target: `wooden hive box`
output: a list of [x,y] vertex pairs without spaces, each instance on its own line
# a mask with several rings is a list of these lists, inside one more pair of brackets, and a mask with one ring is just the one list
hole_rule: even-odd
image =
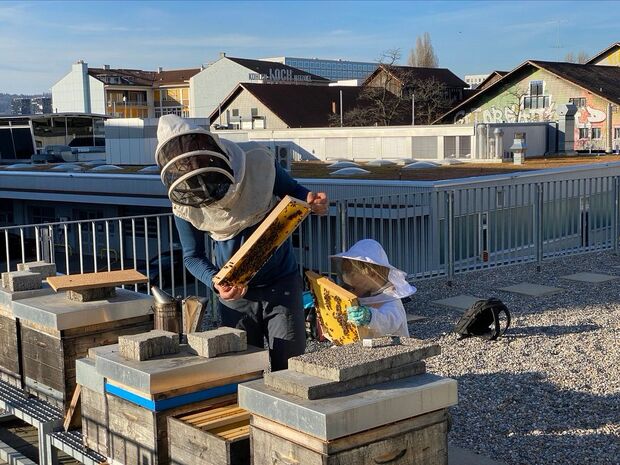
[[347,316],[346,307],[358,305],[357,297],[352,293],[337,285],[327,278],[320,275],[312,271],[307,271],[306,274],[310,289],[313,295],[317,314],[317,319],[321,327],[323,334],[335,344],[338,345],[348,344],[359,340],[365,337],[368,332],[364,327],[358,327],[347,321]]
[[240,248],[213,278],[215,284],[240,285],[244,287],[307,216],[310,212],[310,207],[307,203],[286,195],[250,236]]
[[76,383],[75,363],[77,359],[86,357],[90,348],[118,343],[118,336],[137,334],[153,330],[153,314],[130,318],[63,330],[58,330],[25,320],[21,320],[21,346],[23,357],[23,370],[26,381],[26,390],[30,393],[59,407],[64,410],[68,408]]
[[317,438],[256,415],[251,417],[250,436],[253,460],[252,465],[294,464],[305,465],[373,465],[380,464],[401,465],[447,465],[448,459],[447,433],[448,429],[448,414],[446,408],[436,411],[344,437],[328,441]]
[[0,380],[4,381],[16,387],[21,387],[19,343],[18,338],[18,321],[13,317],[12,312],[0,305]]
[[250,451],[249,430],[250,414],[239,407],[235,400],[226,405],[216,408],[212,407],[191,412],[180,417],[168,417],[168,435],[170,459],[170,465],[194,465],[198,463],[208,465],[250,465]]

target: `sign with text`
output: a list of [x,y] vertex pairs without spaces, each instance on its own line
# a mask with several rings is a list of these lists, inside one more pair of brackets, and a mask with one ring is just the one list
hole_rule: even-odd
[[274,69],[270,68],[268,74],[256,73],[249,73],[249,79],[252,80],[279,81],[310,81],[312,76],[305,74],[294,74],[294,70],[290,69]]

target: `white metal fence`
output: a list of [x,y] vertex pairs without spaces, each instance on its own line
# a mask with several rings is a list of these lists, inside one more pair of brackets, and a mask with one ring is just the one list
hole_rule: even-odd
[[[618,250],[620,176],[585,176],[581,178],[547,181],[524,181],[502,186],[430,188],[426,191],[333,201],[325,217],[310,216],[294,234],[291,240],[301,268],[316,270],[325,274],[331,273],[329,256],[347,248],[360,239],[373,237],[383,245],[393,265],[404,270],[414,279],[443,275],[451,277],[456,273],[522,262],[536,262],[540,265],[548,257],[608,249]],[[151,283],[177,295],[205,294],[206,286],[187,274],[182,265],[182,253],[172,214],[141,216],[14,226],[0,228],[0,241],[4,241],[4,247],[0,247],[0,265],[2,270],[14,270],[19,262],[42,259],[55,261],[59,272],[70,274],[135,267],[150,277]],[[210,243],[205,249],[211,251]]]

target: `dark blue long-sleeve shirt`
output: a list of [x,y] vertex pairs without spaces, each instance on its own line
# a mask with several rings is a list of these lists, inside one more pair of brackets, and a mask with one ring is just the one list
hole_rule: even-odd
[[[197,229],[189,222],[175,216],[175,221],[183,249],[184,264],[188,271],[199,280],[213,289],[212,279],[219,270],[234,254],[260,224],[260,222],[243,230],[232,239],[221,241],[215,241],[215,264],[206,258],[205,243],[205,232]],[[273,255],[250,281],[249,286],[260,286],[267,285],[282,277],[289,275],[297,271],[297,265],[290,242],[286,241]],[[309,190],[301,185],[276,163],[276,172],[273,193],[280,198],[288,195],[305,201]]]

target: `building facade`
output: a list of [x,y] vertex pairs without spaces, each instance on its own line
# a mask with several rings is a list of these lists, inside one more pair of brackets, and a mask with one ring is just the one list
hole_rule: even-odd
[[470,89],[476,89],[482,82],[486,80],[489,75],[490,74],[477,74],[475,75],[465,75],[464,77],[464,81],[468,84]]
[[72,65],[72,70],[52,87],[53,112],[77,112],[92,113],[127,118],[150,118],[172,113],[181,116],[190,116],[189,86],[189,79],[201,70],[193,67],[189,69],[148,71],[129,69],[116,69],[106,65],[102,68],[89,68],[87,63],[80,61]]
[[363,62],[344,60],[336,60],[312,58],[289,57],[283,56],[262,59],[262,60],[280,63],[332,80],[365,79],[377,69],[379,63],[373,62]]
[[[190,116],[195,117],[206,118],[213,114],[223,100],[227,98],[235,89],[239,83],[295,84],[300,85],[329,85],[328,79],[279,63],[249,59],[229,57],[222,53],[219,59],[198,73],[190,79],[190,93],[191,109]],[[216,119],[220,121],[219,112]]]

